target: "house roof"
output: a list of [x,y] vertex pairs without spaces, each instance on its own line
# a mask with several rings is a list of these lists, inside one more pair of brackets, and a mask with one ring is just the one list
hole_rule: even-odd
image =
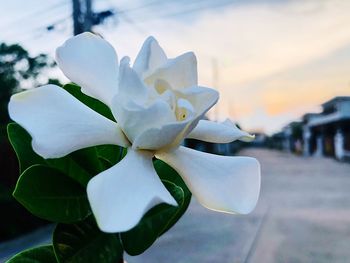
[[325,108],[331,106],[336,103],[338,102],[345,101],[349,101],[350,103],[350,96],[338,96],[336,97],[335,97],[328,101],[322,104],[322,107]]

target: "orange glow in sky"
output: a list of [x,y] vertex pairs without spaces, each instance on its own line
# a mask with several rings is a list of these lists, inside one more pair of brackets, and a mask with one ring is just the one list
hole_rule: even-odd
[[[101,34],[115,46],[119,56],[129,55],[133,60],[146,37],[153,34],[171,57],[176,56],[191,49],[197,54],[200,85],[214,86],[220,91],[221,96],[217,110],[211,111],[210,117],[220,119],[229,116],[240,123],[243,128],[250,130],[262,129],[269,133],[276,131],[289,122],[294,120],[306,112],[319,110],[319,105],[337,95],[350,95],[350,1],[340,0],[292,0],[290,1],[241,1],[220,9],[206,9],[198,13],[185,16],[169,18],[158,16],[159,9],[155,7],[147,9],[153,19],[138,23],[140,16],[130,14],[131,23],[121,19],[115,27],[96,27],[96,31]],[[61,44],[68,36],[57,33],[45,36],[45,40],[25,45],[34,52],[49,52],[53,54],[55,47]],[[213,78],[213,60],[217,66],[218,78]],[[109,2],[128,5],[130,1],[111,1]],[[185,3],[180,8],[186,8]]]
[[[211,86],[215,83],[221,94],[218,113],[221,119],[228,115],[240,122],[243,127],[250,130],[262,129],[270,133],[307,112],[318,110],[320,104],[336,95],[350,95],[350,1],[334,0],[324,1],[312,0],[308,1],[287,1],[276,4],[257,3],[248,5],[233,6],[221,12],[208,11],[203,13],[190,25],[182,21],[170,21],[166,23],[155,22],[143,26],[155,35],[169,54],[173,56],[191,49],[198,55],[199,79],[201,84]],[[136,51],[141,43],[140,37],[118,41],[118,35],[122,36],[129,32],[127,26],[109,37],[116,45],[126,49],[131,49],[130,44]],[[213,60],[217,61],[218,78],[213,82]],[[211,117],[216,117],[212,110]]]

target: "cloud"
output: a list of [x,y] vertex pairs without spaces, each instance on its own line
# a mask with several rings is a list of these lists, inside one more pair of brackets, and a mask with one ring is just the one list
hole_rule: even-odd
[[[288,1],[268,4],[260,1],[249,4],[234,5],[220,10],[209,10],[201,12],[190,25],[186,19],[161,19],[139,24],[146,32],[141,32],[132,25],[125,24],[118,28],[113,39],[122,52],[135,55],[146,34],[154,34],[172,57],[188,50],[194,50],[198,57],[200,80],[202,84],[209,86],[213,84],[212,60],[217,59],[219,66],[219,86],[221,94],[219,109],[221,116],[229,114],[251,129],[263,127],[269,132],[301,114],[306,110],[317,109],[317,105],[332,96],[346,93],[350,63],[336,59],[332,59],[336,51],[350,44],[350,2],[339,0],[324,1],[310,0],[308,1]],[[212,110],[211,117],[216,114]]]
[[[153,6],[147,9],[147,19],[154,18],[148,21],[137,12],[129,14],[129,22],[121,17],[117,28],[97,28],[117,49],[119,57],[130,55],[133,59],[147,35],[154,35],[171,57],[190,50],[194,50],[198,58],[200,83],[209,86],[213,84],[212,59],[218,60],[219,76],[218,84],[221,94],[219,110],[222,115],[230,114],[250,128],[263,127],[270,131],[303,111],[316,107],[322,101],[338,94],[345,94],[348,88],[350,60],[333,59],[338,50],[343,49],[347,55],[350,51],[350,29],[350,1],[338,0],[294,0],[289,1],[253,1],[248,4],[244,1],[224,8],[203,10],[195,15],[190,13],[185,17],[162,18],[159,14],[172,13],[168,5]],[[47,43],[55,43],[47,38],[44,42],[47,50]],[[34,49],[40,49],[41,45],[37,44]]]
[[[215,13],[203,14],[192,26],[184,26],[179,37],[174,38],[172,42],[177,44],[181,49],[185,48],[183,44],[195,48],[199,54],[206,54],[219,59],[223,65],[222,74],[222,84],[244,83],[295,67],[302,65],[311,61],[330,54],[335,50],[350,43],[350,18],[349,14],[350,8],[350,1],[318,1],[289,1],[284,4],[258,4],[233,7],[219,14]],[[209,66],[202,70],[207,74]],[[172,30],[167,33],[171,39]]]

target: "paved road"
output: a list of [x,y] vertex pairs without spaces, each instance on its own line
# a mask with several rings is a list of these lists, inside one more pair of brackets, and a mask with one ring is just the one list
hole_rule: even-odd
[[270,208],[256,243],[250,262],[289,262],[293,263],[306,262],[328,263],[343,262],[350,262],[350,164],[340,163],[331,159],[307,158],[297,157],[282,153],[260,150],[245,151],[245,154],[254,156],[261,160],[263,173],[262,195],[259,206],[268,205]]
[[127,258],[129,263],[235,263],[298,263],[305,262],[326,263],[350,262],[350,164],[340,163],[331,159],[309,158],[304,158],[285,153],[260,149],[249,149],[240,153],[240,155],[254,156],[260,160],[262,167],[262,188],[260,201],[255,211],[247,216],[234,216],[212,212],[202,207],[194,200],[185,216],[179,221],[177,225],[157,241],[155,245],[141,256]]
[[260,160],[262,167],[262,188],[260,201],[253,214],[246,216],[234,216],[215,213],[200,207],[196,202],[192,202],[189,211],[175,227],[163,237],[149,250],[141,256],[128,258],[128,263],[153,263],[157,262],[190,263],[211,263],[215,262],[226,263],[289,263],[310,262],[325,263],[350,262],[350,165],[329,159],[296,157],[290,154],[260,149],[249,149],[240,153],[240,155],[254,156]]

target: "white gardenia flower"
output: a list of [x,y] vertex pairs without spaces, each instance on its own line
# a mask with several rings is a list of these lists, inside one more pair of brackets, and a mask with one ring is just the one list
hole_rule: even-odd
[[9,111],[11,118],[25,128],[32,137],[32,145],[35,152],[45,158],[56,158],[64,156],[76,150],[96,145],[113,144],[128,147],[127,156],[117,164],[92,178],[87,187],[88,198],[99,227],[104,232],[122,232],[133,228],[150,208],[161,203],[178,204],[162,184],[153,166],[152,160],[154,156],[172,166],[182,177],[193,194],[204,207],[221,212],[246,214],[253,210],[257,202],[260,188],[260,168],[257,160],[249,157],[227,157],[200,152],[179,145],[185,137],[216,143],[226,143],[236,140],[252,140],[252,136],[240,130],[230,121],[219,123],[203,120],[204,114],[218,101],[218,94],[215,90],[198,86],[196,56],[190,52],[169,60],[155,39],[151,37],[146,40],[132,67],[129,64],[129,58],[125,57],[119,63],[114,49],[107,41],[90,33],[83,33],[67,40],[56,52],[56,59],[59,67],[70,80],[80,85],[84,93],[101,101],[110,107],[117,122],[113,122],[84,105],[63,89],[54,85],[47,85],[11,96]]

